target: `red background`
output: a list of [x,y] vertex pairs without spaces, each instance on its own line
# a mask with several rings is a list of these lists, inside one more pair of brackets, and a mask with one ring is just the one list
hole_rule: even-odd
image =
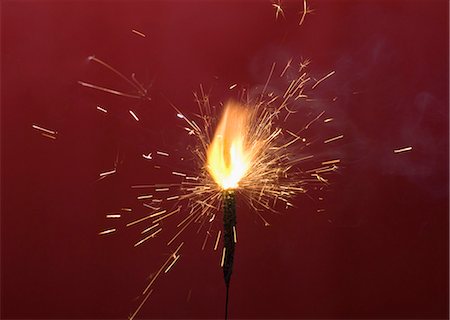
[[[273,61],[284,63],[290,58],[311,57],[311,70],[318,75],[337,70],[321,92],[339,98],[330,110],[346,137],[339,150],[345,165],[325,200],[326,215],[315,214],[316,204],[300,196],[296,208],[281,216],[271,216],[272,227],[265,228],[241,205],[239,211],[239,236],[230,296],[231,318],[448,318],[448,1],[310,1],[315,13],[308,15],[302,27],[297,27],[301,1],[288,2],[285,7],[286,19],[275,20],[275,12],[269,1],[76,1],[2,1],[1,50],[1,318],[125,318],[133,309],[146,278],[157,269],[169,251],[161,239],[135,249],[136,234],[129,232],[102,237],[96,234],[106,226],[105,213],[135,203],[135,193],[128,188],[133,183],[163,181],[165,176],[148,169],[148,164],[138,157],[146,150],[175,150],[186,143],[186,136],[179,136],[178,123],[167,99],[188,113],[197,110],[191,94],[202,82],[218,102],[228,99],[228,86],[236,82],[250,87],[263,82]],[[139,316],[143,318],[222,318],[225,290],[217,254],[200,250],[203,237],[192,231],[186,236],[187,246],[175,268],[158,282],[156,289]],[[142,103],[97,92],[77,85],[79,79],[128,91],[121,79],[87,60],[92,53],[130,75],[134,71],[142,82],[151,84],[152,102]],[[124,164],[117,175],[96,183],[99,172],[110,170],[118,149]],[[59,131],[57,141],[47,140],[30,127],[35,123]],[[106,117],[94,109],[97,103],[109,107],[113,116]],[[137,125],[126,112],[131,105],[142,119]],[[412,145],[414,151],[394,156],[392,149]],[[148,35],[145,39],[130,32],[134,28]]]

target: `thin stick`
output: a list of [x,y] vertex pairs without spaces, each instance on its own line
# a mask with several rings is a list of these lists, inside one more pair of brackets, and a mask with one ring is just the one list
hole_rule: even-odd
[[226,287],[226,294],[225,311],[225,320],[229,319],[228,318],[228,310],[229,294],[229,284],[227,284]]
[[223,193],[223,206],[224,214],[223,218],[224,226],[224,233],[223,231],[224,243],[223,270],[226,287],[226,291],[225,320],[228,316],[228,295],[230,279],[231,279],[234,256],[235,246],[234,236],[234,232],[236,224],[236,205],[235,194],[234,190],[225,190]]

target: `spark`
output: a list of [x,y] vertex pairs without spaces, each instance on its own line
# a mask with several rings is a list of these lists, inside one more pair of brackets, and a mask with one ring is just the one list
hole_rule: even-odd
[[56,140],[56,136],[50,135],[45,133],[41,133],[42,136],[55,140]]
[[237,243],[237,234],[235,226],[233,226],[233,237],[234,243]]
[[112,170],[100,173],[99,176],[101,177],[105,177],[113,174],[116,173],[116,169],[114,169]]
[[133,210],[130,208],[121,208],[121,211],[126,211],[130,212]]
[[104,113],[107,113],[108,111],[100,106],[97,106],[96,109]]
[[156,153],[161,156],[163,156],[168,157],[169,155],[170,154],[165,152],[159,151],[156,152]]
[[142,234],[146,233],[150,231],[160,225],[158,224],[160,223],[157,223],[143,230],[141,233]]
[[[179,250],[180,250],[184,243],[183,241],[177,248],[174,252],[166,261],[161,267],[156,274],[149,283],[145,289],[144,288],[143,294],[146,294],[150,288],[154,283],[157,279],[161,273],[166,267],[169,263],[173,257],[177,255]],[[138,313],[136,312],[135,311],[134,316]],[[129,319],[132,320],[132,319],[133,318]]]
[[223,249],[221,260],[220,266],[223,267],[225,258],[226,250],[225,246]]
[[290,67],[292,62],[292,57],[288,62],[280,75],[280,77],[283,77],[284,76],[286,72],[289,68]]
[[156,211],[160,209],[160,207],[155,207],[151,205],[149,205],[145,203],[142,205],[155,211]]
[[312,89],[315,89],[320,83],[324,81],[330,77],[335,74],[335,71],[331,71],[331,72],[327,74],[327,75],[316,81],[316,82],[312,87]]
[[230,90],[234,89],[237,85],[238,84],[234,84],[229,87]]
[[180,257],[180,255],[178,255],[167,268],[166,267],[165,273],[168,273],[169,271],[172,267],[177,261]]
[[135,74],[132,74],[130,79],[107,63],[100,59],[93,56],[91,56],[87,59],[96,63],[109,70],[118,76],[125,81],[135,90],[136,90],[136,94],[131,94],[108,88],[86,82],[82,81],[78,81],[79,84],[83,86],[101,91],[116,95],[130,98],[152,100],[148,95],[148,91],[141,83],[136,80]]
[[141,302],[137,308],[134,312],[134,313],[130,315],[128,319],[131,320],[133,320],[135,317],[139,312],[148,299],[151,294],[152,294],[153,290],[153,289],[146,294],[144,298]]
[[142,155],[143,157],[144,158],[148,160],[152,160],[153,158],[152,159],[152,154],[151,151],[148,155],[144,154]]
[[57,132],[53,130],[47,129],[37,125],[32,125],[32,129],[33,128],[37,130],[42,132],[41,133],[44,135],[44,134],[51,135],[54,139],[55,137],[53,136],[57,135]]
[[266,90],[272,76],[275,69],[276,63],[274,62],[271,67],[271,69],[265,84],[263,90],[262,89],[262,94],[265,94]]
[[153,217],[150,215],[148,215],[142,218],[131,222],[127,224],[126,223],[126,227],[132,226],[141,222],[149,219]]
[[114,228],[112,229],[110,229],[99,232],[98,235],[103,235],[112,233],[116,231],[116,229]]
[[325,179],[318,174],[311,174],[311,176],[316,177],[318,181],[319,181],[326,184],[328,183],[328,180]]
[[134,29],[131,30],[131,31],[136,34],[144,38],[147,36],[145,34]]
[[275,9],[275,13],[276,21],[281,13],[281,15],[284,19],[285,17],[284,12],[282,7],[281,4],[281,0],[279,0],[275,3],[272,3],[272,5]]
[[122,216],[119,214],[110,214],[106,215],[106,218],[119,218]]
[[408,147],[404,147],[399,149],[396,149],[392,152],[396,153],[400,153],[410,151],[414,148],[411,146]]
[[140,245],[146,241],[150,239],[155,237],[156,235],[162,231],[162,228],[159,229],[151,234],[151,235],[148,236],[134,244],[134,247],[136,247]]
[[78,81],[79,84],[86,87],[95,89],[106,92],[112,94],[126,97],[131,98],[140,99],[141,97],[142,96],[124,93],[113,89],[103,87],[86,82],[82,81]]
[[167,212],[167,210],[164,210],[160,211],[150,215],[151,218],[156,217],[163,214]]
[[[208,230],[205,235],[205,236],[201,249],[203,252],[206,246],[207,241],[210,236],[210,231]],[[212,226],[211,224],[210,227]]]
[[131,188],[133,189],[148,188],[152,187],[152,185],[132,185]]
[[302,157],[297,160],[297,162],[298,162],[311,159],[314,158],[314,155],[310,155],[308,156]]
[[141,195],[136,198],[139,200],[148,199],[153,198],[153,195],[149,194],[147,195]]
[[221,230],[219,230],[217,234],[216,241],[214,247],[214,251],[216,251],[220,240]]
[[322,165],[326,165],[338,163],[342,160],[338,159],[334,159],[336,160],[331,160],[323,162],[322,161]]
[[300,27],[303,23],[305,19],[307,14],[310,13],[314,12],[314,10],[313,9],[309,9],[307,4],[307,0],[303,0],[303,10],[299,13],[301,13],[301,16],[299,24]]
[[129,110],[129,112],[136,121],[139,121],[139,119],[135,113],[131,110]]
[[324,123],[326,123],[330,122],[334,120],[333,118],[326,118],[328,119],[324,119]]
[[303,71],[304,69],[308,67],[308,66],[311,62],[311,60],[309,59],[302,59],[304,60],[300,61],[299,66],[299,71],[298,71],[299,73]]
[[155,223],[165,219],[170,216],[172,216],[172,215],[180,212],[181,207],[179,207],[175,210],[174,210],[171,212],[153,221],[155,222]]
[[338,140],[344,137],[343,135],[341,135],[325,140],[324,142],[325,144],[328,143]]
[[324,173],[329,172],[336,171],[338,167],[335,165],[333,165],[331,166],[320,169],[319,169],[314,172],[319,173]]

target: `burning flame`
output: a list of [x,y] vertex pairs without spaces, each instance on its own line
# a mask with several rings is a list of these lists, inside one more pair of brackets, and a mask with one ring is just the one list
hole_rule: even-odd
[[226,106],[211,143],[208,148],[207,155],[207,169],[210,174],[218,185],[224,190],[237,188],[239,182],[247,173],[251,166],[253,155],[252,148],[248,148],[247,142],[247,138],[251,116],[250,112],[243,106],[237,103],[229,102]]

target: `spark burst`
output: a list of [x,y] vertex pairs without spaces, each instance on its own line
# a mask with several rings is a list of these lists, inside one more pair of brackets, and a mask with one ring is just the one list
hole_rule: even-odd
[[[179,179],[179,183],[135,185],[131,188],[138,190],[137,200],[142,201],[143,206],[151,211],[140,217],[126,223],[126,227],[141,227],[141,237],[133,246],[139,246],[163,233],[165,228],[162,223],[170,220],[178,228],[166,245],[177,247],[149,283],[142,294],[142,302],[147,300],[157,279],[171,269],[181,257],[180,249],[184,243],[181,238],[188,228],[198,225],[197,232],[206,229],[202,250],[206,248],[209,238],[213,239],[212,248],[216,252],[223,235],[223,248],[220,260],[223,268],[227,291],[231,275],[234,247],[237,237],[235,210],[235,197],[243,199],[267,227],[271,224],[265,217],[266,212],[274,212],[294,206],[292,199],[301,193],[310,196],[310,191],[321,189],[328,185],[329,178],[338,168],[341,159],[324,159],[311,151],[311,146],[321,142],[328,145],[342,139],[343,135],[337,135],[321,140],[309,138],[308,131],[313,126],[318,126],[333,120],[325,117],[325,111],[310,112],[303,125],[295,130],[287,128],[286,123],[307,104],[315,100],[308,94],[334,73],[333,71],[317,81],[306,72],[310,60],[301,61],[299,70],[294,70],[291,58],[285,66],[272,65],[265,84],[253,90],[241,90],[237,99],[230,100],[217,108],[212,105],[202,86],[194,96],[198,106],[198,113],[190,117],[173,105],[178,121],[184,121],[185,132],[193,139],[192,153],[196,168],[186,172],[180,170],[172,171],[172,175]],[[143,86],[132,82],[137,93],[124,93],[79,81],[81,85],[114,94],[149,100],[147,92],[142,91]],[[285,84],[285,90],[269,89],[277,71]],[[152,161],[152,154],[163,158],[170,157],[170,153],[157,150],[142,157]],[[91,59],[116,73],[122,78],[131,81],[101,59]],[[224,230],[217,223],[222,207],[224,211]],[[116,232],[118,228],[110,228],[98,234],[104,235]],[[101,178],[111,175],[114,170],[101,173]],[[131,316],[131,320],[143,306],[143,302]]]
[[[237,238],[236,219],[236,198],[243,199],[267,227],[271,225],[264,215],[268,212],[276,212],[294,206],[292,199],[301,193],[312,198],[311,191],[325,188],[329,183],[329,176],[336,172],[341,159],[325,159],[313,152],[312,146],[320,143],[327,144],[343,139],[343,135],[335,135],[322,140],[311,138],[308,132],[312,126],[321,125],[331,122],[334,118],[325,118],[324,111],[311,112],[302,120],[304,124],[290,129],[286,124],[302,107],[315,100],[309,94],[334,74],[334,70],[317,80],[306,72],[311,61],[306,59],[297,64],[291,59],[284,65],[273,64],[264,85],[249,90],[242,87],[237,92],[238,97],[220,104],[220,109],[211,104],[210,97],[200,85],[200,92],[194,94],[199,113],[189,117],[174,105],[178,120],[184,121],[184,130],[193,141],[191,150],[195,168],[172,171],[172,175],[179,179],[177,183],[135,185],[131,187],[140,193],[135,197],[147,210],[146,214],[126,222],[124,228],[141,228],[140,237],[134,244],[135,248],[161,235],[165,231],[164,222],[175,223],[177,229],[166,244],[175,248],[146,286],[141,295],[141,303],[130,316],[130,320],[135,317],[153,292],[153,287],[160,276],[168,273],[182,256],[181,249],[185,242],[181,239],[188,229],[198,225],[197,232],[206,229],[202,247],[203,251],[211,238],[211,249],[216,252],[222,239],[223,243],[220,260],[227,289],[226,296],[228,305],[228,292]],[[133,92],[125,92],[82,81],[79,85],[114,95],[147,101],[151,100],[147,88],[137,80],[135,74],[128,77],[101,59],[91,55],[88,60],[96,63],[114,73],[131,86]],[[170,153],[159,150],[146,150],[142,157],[149,161],[170,157]],[[285,14],[280,0],[272,3],[277,19]],[[304,0],[299,25],[303,24],[306,15],[312,11]],[[114,168],[100,173],[100,180],[117,173],[117,160]],[[118,213],[110,213],[105,216],[110,221],[130,218]],[[116,233],[121,227],[113,226],[98,233],[103,236]],[[282,79],[284,88],[271,89],[273,78]],[[131,117],[138,123],[139,119],[133,110],[129,110]],[[108,113],[107,109],[97,105],[97,111]],[[145,34],[133,29],[133,33],[145,38]],[[223,225],[218,225],[219,217],[223,211]],[[229,86],[230,91],[239,85],[235,83]],[[162,168],[158,165],[153,165],[157,170]],[[226,305],[225,318],[228,311]]]

